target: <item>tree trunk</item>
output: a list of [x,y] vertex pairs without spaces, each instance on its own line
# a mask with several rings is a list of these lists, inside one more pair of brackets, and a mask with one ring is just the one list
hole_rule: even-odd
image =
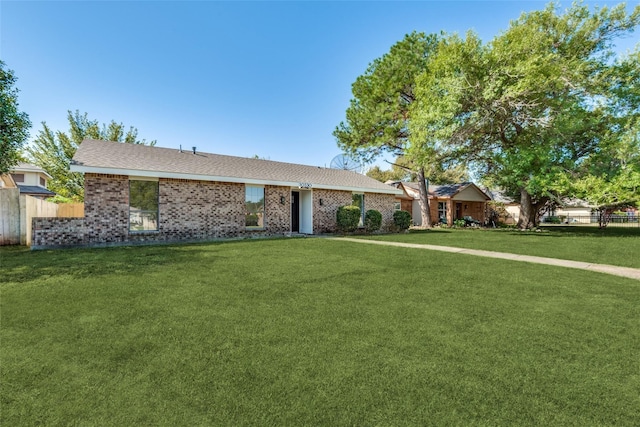
[[536,214],[532,201],[531,196],[526,189],[522,188],[520,190],[521,199],[520,200],[520,214],[517,226],[520,229],[528,229],[535,228],[536,224]]
[[422,227],[431,228],[431,220],[429,202],[428,196],[428,192],[425,179],[425,172],[423,167],[420,167],[417,172],[417,175],[419,187],[419,195],[420,197],[419,202],[421,209],[422,223]]
[[598,210],[599,228],[602,229],[606,228],[611,217],[611,215],[606,208],[600,208]]

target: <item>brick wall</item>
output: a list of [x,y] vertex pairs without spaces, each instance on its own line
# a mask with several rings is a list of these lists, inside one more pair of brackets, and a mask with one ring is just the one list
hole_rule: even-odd
[[461,203],[461,208],[460,217],[470,216],[482,223],[485,223],[485,202],[461,201],[463,202],[449,199],[430,199],[430,205],[431,219],[433,224],[439,223],[438,210],[438,202],[443,202],[447,204],[447,221],[448,225],[453,225],[453,222],[456,218],[456,203]]
[[[317,189],[313,191],[313,227],[314,233],[329,233],[337,231],[337,211],[340,206],[348,205],[352,203],[352,193],[348,191],[342,191]],[[322,205],[319,203],[322,199]]]
[[[313,200],[314,210],[313,215],[314,233],[325,233],[337,231],[337,211],[340,206],[350,205],[353,200],[353,193],[349,191],[323,190],[317,189],[313,191]],[[365,193],[365,210],[378,210],[382,215],[382,230],[388,230],[393,223],[393,218],[395,195],[387,194]],[[320,199],[322,199],[322,205],[320,205]]]
[[382,221],[381,230],[388,231],[393,224],[393,217],[395,196],[391,194],[387,194],[365,193],[365,210],[378,210],[382,215]]
[[128,235],[129,211],[129,181],[128,176],[116,175],[85,174],[85,223],[87,231],[87,243],[114,243],[127,241]]
[[[291,228],[291,190],[289,187],[269,186],[265,186],[265,205],[266,227],[266,233],[270,235],[277,234],[282,234],[290,232]],[[284,196],[284,203],[280,200]]]
[[144,232],[130,233],[130,240],[147,240],[174,241],[239,237],[244,231],[244,225],[245,217],[244,212],[245,188],[243,184],[171,179],[161,179],[159,183],[159,223],[157,232]]
[[37,217],[32,219],[32,247],[40,247],[42,248],[60,246],[70,246],[83,245],[87,244],[87,236],[84,218],[65,218],[43,217]]
[[[34,220],[33,248],[78,245],[106,245],[130,243],[186,241],[287,234],[291,229],[291,187],[265,186],[265,228],[246,230],[245,223],[245,184],[173,179],[160,179],[158,201],[159,211],[158,230],[148,231],[129,231],[129,176],[85,174],[85,218],[38,218]],[[351,191],[324,190],[316,189],[313,193],[313,232],[317,234],[336,231],[336,214],[338,207],[352,203]],[[383,216],[383,228],[392,222],[394,195],[369,194],[365,195],[365,208],[379,210]]]

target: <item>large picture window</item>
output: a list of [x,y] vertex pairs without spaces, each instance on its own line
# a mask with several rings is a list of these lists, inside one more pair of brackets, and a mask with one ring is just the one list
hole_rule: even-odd
[[358,226],[362,227],[364,225],[365,211],[365,207],[364,194],[353,194],[352,197],[352,205],[360,208],[360,217]]
[[250,186],[247,185],[245,189],[245,224],[247,228],[264,228],[265,206],[265,202],[264,204],[265,196],[264,187]]
[[129,180],[129,229],[132,231],[151,231],[158,230],[158,206],[159,184],[157,181]]

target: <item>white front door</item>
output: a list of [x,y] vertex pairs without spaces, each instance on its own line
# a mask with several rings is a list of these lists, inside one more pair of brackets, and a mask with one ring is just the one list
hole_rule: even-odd
[[313,210],[313,199],[311,190],[307,191],[301,190],[300,193],[300,233],[307,234],[313,234],[313,218],[312,214]]

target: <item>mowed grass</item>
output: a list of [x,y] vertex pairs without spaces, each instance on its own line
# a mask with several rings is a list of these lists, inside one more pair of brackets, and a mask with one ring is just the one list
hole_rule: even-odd
[[454,254],[317,239],[282,239],[194,245],[30,252],[23,249],[0,249],[1,276],[0,313],[0,425],[328,425],[638,425],[640,418],[640,282],[597,273]]
[[523,232],[515,229],[457,229],[437,228],[429,230],[412,230],[408,233],[398,234],[358,236],[367,239],[384,240],[418,244],[426,244],[467,248],[571,260],[636,268],[640,268],[640,228],[611,227],[601,230],[596,227],[584,226],[550,226],[542,228],[540,232],[528,231]]

